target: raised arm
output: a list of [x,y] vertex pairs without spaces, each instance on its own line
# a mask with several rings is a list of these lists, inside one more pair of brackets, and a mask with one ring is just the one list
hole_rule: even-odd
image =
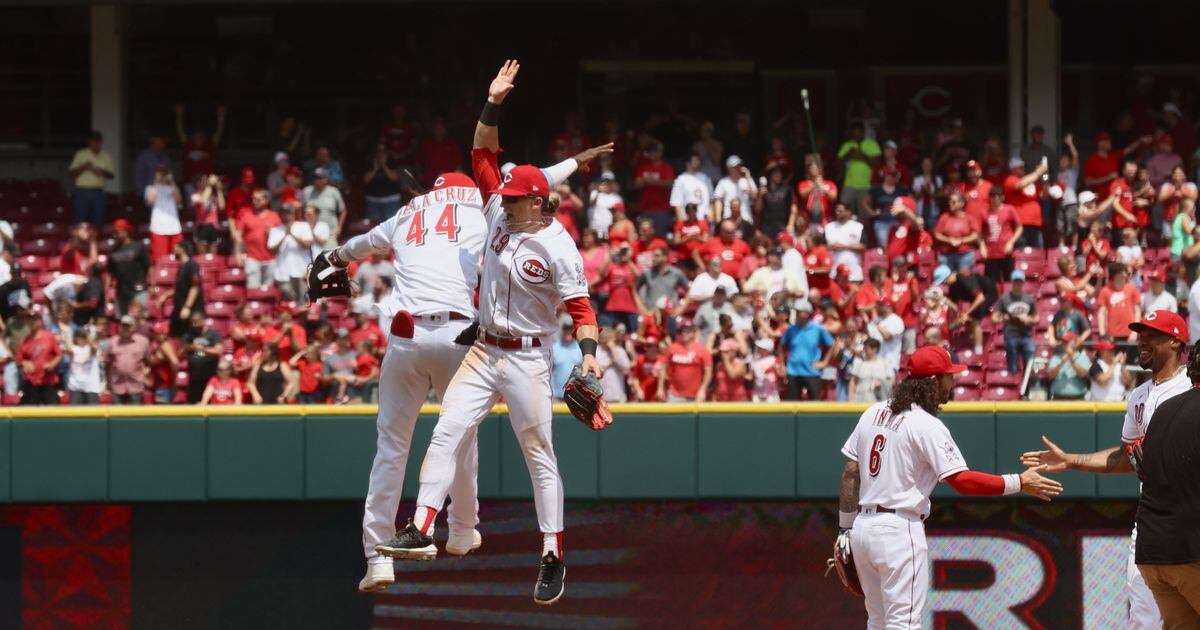
[[519,71],[520,65],[516,60],[506,60],[491,83],[488,90],[488,98],[476,127],[473,145],[474,149],[487,149],[495,153],[499,151],[498,128],[499,108],[503,101],[515,86],[515,79]]

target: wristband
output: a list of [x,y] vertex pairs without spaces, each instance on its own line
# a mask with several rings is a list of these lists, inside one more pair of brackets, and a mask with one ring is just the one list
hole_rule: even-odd
[[587,338],[579,340],[579,345],[583,355],[588,356],[595,356],[598,344],[596,339],[588,339]]
[[493,127],[498,126],[500,111],[500,105],[487,100],[481,113],[479,118],[479,122],[484,125]]
[[338,252],[340,248],[336,248],[333,250],[329,250],[328,259],[331,264],[337,267],[346,267],[350,264],[339,256]]
[[1003,495],[1009,495],[1019,493],[1022,488],[1022,481],[1020,475],[1016,474],[1004,474],[1002,477],[1004,481],[1004,488]]
[[858,514],[857,512],[849,512],[839,511],[839,527],[842,529],[851,529]]

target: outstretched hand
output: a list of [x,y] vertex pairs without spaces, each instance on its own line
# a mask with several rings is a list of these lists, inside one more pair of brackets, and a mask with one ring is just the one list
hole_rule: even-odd
[[1028,469],[1020,475],[1022,484],[1021,492],[1048,502],[1061,493],[1063,489],[1062,483],[1045,477],[1038,473],[1049,471],[1047,466],[1044,465]]
[[1025,452],[1021,457],[1021,463],[1028,467],[1041,469],[1047,472],[1059,472],[1067,470],[1067,456],[1063,450],[1043,435],[1042,440],[1048,448],[1046,450]]
[[601,155],[612,154],[614,145],[613,143],[609,143],[588,149],[574,156],[574,158],[578,165],[578,169],[585,172],[588,170],[590,162]]
[[488,100],[496,104],[500,104],[515,87],[515,78],[519,72],[520,64],[515,60],[506,60],[504,64],[496,76],[491,83],[488,90]]

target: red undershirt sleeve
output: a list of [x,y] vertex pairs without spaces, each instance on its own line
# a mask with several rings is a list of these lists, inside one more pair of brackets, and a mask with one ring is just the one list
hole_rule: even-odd
[[589,298],[581,296],[566,300],[564,304],[573,321],[576,328],[587,325],[596,326],[597,322],[595,315],[590,304]]
[[945,479],[954,490],[963,495],[982,496],[1002,495],[1006,487],[1002,476],[969,470],[965,470],[951,475]]

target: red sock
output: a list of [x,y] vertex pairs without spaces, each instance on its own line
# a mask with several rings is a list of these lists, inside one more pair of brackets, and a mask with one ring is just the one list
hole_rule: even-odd
[[563,532],[555,533],[543,533],[543,546],[542,555],[552,551],[561,562],[563,559]]
[[422,506],[417,506],[413,521],[421,533],[428,535],[432,529],[437,511],[431,508]]

